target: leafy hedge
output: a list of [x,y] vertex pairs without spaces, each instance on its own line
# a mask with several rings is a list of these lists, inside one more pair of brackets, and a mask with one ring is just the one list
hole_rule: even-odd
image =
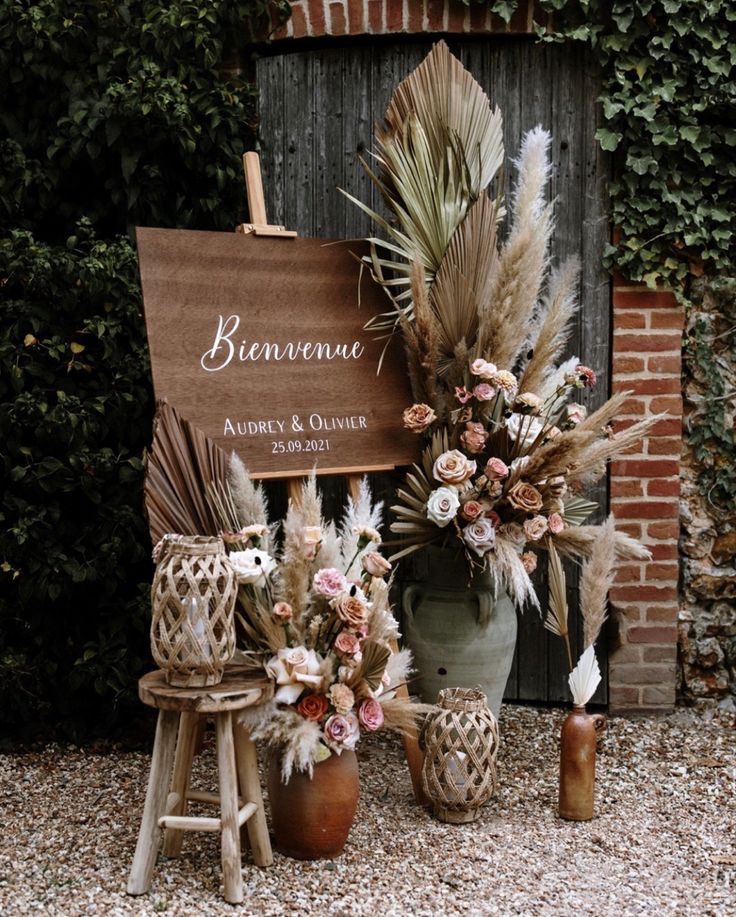
[[3,732],[31,735],[42,728],[73,737],[114,727],[130,700],[135,680],[147,660],[148,585],[151,571],[142,505],[143,448],[149,439],[152,403],[135,252],[126,234],[135,224],[214,229],[233,228],[244,200],[240,155],[252,138],[254,89],[235,69],[239,50],[265,21],[267,0],[202,0],[163,4],[149,0],[40,0],[0,1],[0,343],[0,458],[3,480],[0,508],[0,714]]

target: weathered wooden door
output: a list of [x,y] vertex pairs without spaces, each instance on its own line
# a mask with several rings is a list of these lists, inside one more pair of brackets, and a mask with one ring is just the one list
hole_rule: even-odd
[[[334,45],[324,49],[289,51],[262,57],[256,64],[261,103],[261,152],[269,220],[310,236],[350,239],[369,235],[368,219],[337,191],[341,187],[376,206],[375,194],[357,159],[371,151],[373,125],[382,118],[393,89],[420,62],[432,46],[431,41]],[[557,200],[553,258],[579,253],[582,262],[581,295],[584,307],[570,344],[570,351],[600,372],[600,382],[590,401],[598,405],[608,393],[610,283],[600,261],[609,231],[606,195],[607,164],[595,142],[597,79],[594,65],[586,54],[572,45],[539,45],[528,39],[448,40],[448,44],[502,110],[507,161],[517,155],[522,133],[539,124],[551,130],[553,138],[550,195]],[[527,611],[520,619],[517,653],[507,689],[507,700],[556,701],[567,699],[565,659],[560,639],[546,634],[536,613]],[[605,703],[608,691],[605,678],[594,700]],[[576,608],[576,584],[570,576],[570,608]],[[390,501],[391,481],[377,482]],[[605,509],[607,496],[604,484],[596,495]],[[580,643],[576,614],[572,614],[575,642]]]

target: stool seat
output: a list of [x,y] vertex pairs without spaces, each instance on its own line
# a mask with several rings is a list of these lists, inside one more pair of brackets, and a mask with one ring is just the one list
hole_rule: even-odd
[[[273,861],[261,791],[256,749],[247,731],[234,716],[239,710],[265,703],[273,697],[273,683],[237,665],[227,666],[221,683],[207,687],[176,687],[168,684],[162,670],[148,673],[139,682],[139,696],[142,702],[159,710],[150,772],[143,815],[127,888],[130,895],[144,894],[150,889],[161,833],[165,829],[163,853],[167,856],[179,856],[185,831],[208,831],[220,833],[224,891],[227,902],[240,903],[244,900],[241,864],[240,829],[245,824],[255,865],[268,867]],[[200,729],[209,714],[215,717],[219,794],[189,790],[191,768]],[[186,813],[189,800],[219,805],[220,817],[191,816]]]

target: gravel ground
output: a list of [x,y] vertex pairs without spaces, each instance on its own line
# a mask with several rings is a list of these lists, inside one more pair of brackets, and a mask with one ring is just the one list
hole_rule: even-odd
[[[181,859],[159,861],[150,895],[130,899],[125,892],[150,761],[146,754],[119,750],[102,754],[54,745],[34,754],[0,755],[0,914],[5,915],[173,915],[191,917],[198,915],[381,915],[639,915],[736,915],[736,730],[732,714],[680,711],[666,718],[612,719],[599,747],[596,816],[590,823],[566,823],[556,818],[557,740],[564,711],[506,706],[501,720],[500,791],[475,824],[460,826],[444,825],[414,805],[398,740],[373,736],[360,747],[361,802],[346,850],[337,861],[301,863],[277,855],[273,867],[261,871],[245,862],[246,904],[232,907],[221,900],[218,837],[210,834],[188,834]],[[215,775],[212,736],[208,736],[204,754],[198,760],[195,784]]]

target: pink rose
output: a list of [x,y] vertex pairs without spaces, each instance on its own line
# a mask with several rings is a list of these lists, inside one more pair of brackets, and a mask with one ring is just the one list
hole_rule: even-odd
[[280,623],[287,623],[293,619],[293,609],[287,602],[279,601],[274,606],[272,610],[272,616]]
[[334,605],[338,618],[349,627],[358,628],[367,621],[367,609],[358,598],[348,595],[342,595]]
[[428,405],[422,403],[413,405],[403,412],[403,421],[404,427],[417,434],[422,433],[437,419],[435,411]]
[[334,647],[339,653],[353,656],[360,651],[360,642],[358,637],[346,630],[342,630],[337,636],[334,642]]
[[473,500],[469,500],[460,507],[460,513],[467,521],[472,521],[482,515],[484,508],[480,502]]
[[567,405],[567,421],[576,425],[586,419],[587,415],[587,408],[581,404],[573,403]]
[[552,513],[548,518],[548,525],[549,531],[553,534],[559,534],[565,527],[565,523],[562,517],[559,513]]
[[533,541],[539,540],[548,531],[548,523],[546,518],[541,515],[536,515],[531,518],[526,520],[523,524],[523,530],[528,540]]
[[338,570],[334,568],[323,568],[316,573],[313,580],[313,590],[319,594],[328,598],[333,598],[347,591],[348,587],[347,581],[344,575]]
[[531,575],[537,569],[537,556],[532,552],[526,552],[521,555],[521,562],[527,574]]
[[433,468],[433,475],[435,479],[443,483],[456,485],[464,482],[476,472],[476,462],[468,460],[459,450],[451,450],[440,455],[435,462]]
[[496,390],[491,385],[486,382],[482,382],[475,386],[472,393],[479,401],[490,401],[496,396]]
[[487,478],[492,481],[502,480],[509,476],[509,468],[502,460],[496,457],[492,457],[487,462],[484,470]]
[[472,361],[470,368],[471,374],[488,381],[497,371],[496,365],[480,358]]
[[359,736],[359,720],[354,714],[343,715],[335,714],[326,721],[324,728],[325,737],[329,745],[335,749],[338,753],[344,748],[352,749],[355,745]]
[[391,571],[392,566],[390,562],[377,552],[368,552],[362,556],[362,565],[365,572],[374,577],[382,577]]
[[358,718],[361,725],[368,731],[376,731],[384,724],[384,715],[382,706],[376,699],[367,699],[363,701],[358,709]]
[[460,438],[461,444],[466,451],[472,454],[477,454],[482,452],[489,434],[481,423],[469,421],[465,423],[466,428]]

